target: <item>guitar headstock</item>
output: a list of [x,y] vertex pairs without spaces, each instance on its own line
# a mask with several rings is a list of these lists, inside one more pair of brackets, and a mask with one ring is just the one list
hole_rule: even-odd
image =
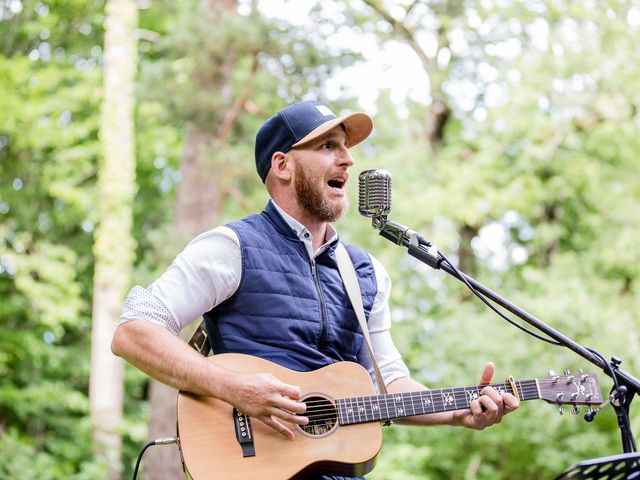
[[562,405],[566,404],[577,405],[597,405],[602,404],[603,400],[598,379],[595,374],[586,374],[581,372],[573,375],[568,372],[564,375],[558,375],[552,371],[547,378],[541,378],[537,380],[540,392],[540,398],[550,403]]

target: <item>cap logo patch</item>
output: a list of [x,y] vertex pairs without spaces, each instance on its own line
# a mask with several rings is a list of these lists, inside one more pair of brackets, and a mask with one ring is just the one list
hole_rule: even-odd
[[329,108],[324,105],[316,105],[315,108],[324,116],[335,116]]

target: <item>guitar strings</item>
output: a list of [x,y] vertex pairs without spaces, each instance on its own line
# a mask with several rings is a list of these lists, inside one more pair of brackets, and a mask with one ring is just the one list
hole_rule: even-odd
[[[442,398],[438,398],[439,395],[454,394],[454,401],[450,406],[457,410],[458,401],[467,403],[464,408],[468,408],[466,393],[470,391],[479,393],[485,386],[481,385],[471,387],[459,387],[448,389],[439,389],[422,392],[407,392],[396,394],[377,395],[361,397],[354,397],[350,398],[351,405],[347,404],[346,399],[337,400],[335,404],[328,399],[309,400],[306,404],[309,409],[305,414],[311,421],[319,421],[339,417],[342,412],[337,412],[341,407],[354,408],[354,403],[356,408],[373,408],[374,402],[379,409],[375,412],[363,412],[349,413],[355,417],[364,415],[366,419],[370,413],[372,417],[382,414],[381,410],[386,410],[386,416],[391,412],[397,413],[395,397],[400,396],[404,403],[411,400],[411,408],[415,409],[414,400],[418,399],[421,401],[425,398],[430,398],[433,403],[433,411],[442,409],[447,402]],[[539,398],[537,386],[534,379],[516,382],[516,387],[525,400]],[[559,387],[572,384],[552,379],[541,379],[537,381],[543,386],[554,386]],[[509,383],[502,384],[491,384],[494,388],[501,387],[508,391],[512,390]],[[393,401],[390,407],[389,400]]]
[[[432,401],[436,400],[442,395],[453,394],[456,400],[467,399],[466,394],[471,391],[469,389],[465,390],[452,391],[440,390],[434,390],[422,392],[407,392],[399,394],[389,394],[376,396],[352,397],[349,399],[338,399],[344,403],[349,400],[354,403],[370,401],[389,403],[389,401],[396,403],[395,397],[400,396],[403,401],[412,401],[416,399],[431,398]],[[329,404],[334,405],[331,401],[323,399],[311,400],[305,403],[308,407],[315,408]],[[538,390],[535,388],[530,388],[518,389],[520,393],[524,396],[535,394],[537,399]],[[470,393],[479,393],[481,389],[474,390]]]
[[[415,392],[399,394],[402,401],[413,401],[417,399],[429,398],[434,402],[438,400],[439,396],[453,394],[456,403],[460,400],[466,400],[469,389],[465,390],[458,390],[448,391],[444,390],[428,391],[421,393]],[[386,405],[390,400],[395,404],[397,395],[389,394],[388,395],[361,397],[353,397],[350,399],[352,403],[365,402],[384,402]],[[517,389],[525,401],[532,398],[538,398],[538,389],[534,387],[526,387]],[[305,402],[309,408],[317,408],[321,406],[326,406],[328,402],[332,405],[334,404],[328,400],[319,399],[321,400],[312,400]],[[478,389],[470,393],[478,393],[482,390]],[[349,399],[341,399],[343,402]]]
[[[436,389],[414,392],[403,392],[399,395],[420,394],[427,392],[444,392],[450,390],[450,391],[459,392],[469,390],[480,390],[487,386],[490,386],[494,388],[499,387],[510,389],[511,387],[510,382],[506,382],[502,383],[497,383],[486,385],[477,385],[462,387],[453,387]],[[570,385],[574,382],[567,381],[568,377],[562,377],[556,380],[552,378],[542,378],[535,380],[535,379],[515,381],[516,386],[522,388],[527,389],[531,388],[536,390],[536,384],[557,385],[559,386],[564,385]],[[585,378],[592,378],[592,377],[585,374]],[[385,394],[388,395],[395,395],[393,394]],[[384,396],[384,394],[379,396]]]
[[[398,395],[404,399],[411,398],[415,396],[422,397],[426,395],[450,394],[458,395],[465,394],[470,391],[479,393],[486,385],[479,385],[471,387],[462,387],[428,390],[421,392],[404,392],[396,394],[377,395],[362,397],[351,397],[354,399],[362,399],[375,398],[379,399],[392,398]],[[517,391],[525,396],[528,394],[538,394],[538,388],[534,380],[522,381],[516,384]],[[572,385],[572,383],[561,382],[550,379],[543,379],[538,381],[542,387],[554,386],[559,387]],[[507,391],[512,391],[510,384],[506,383],[504,384],[492,384],[492,388],[502,388]],[[315,403],[322,404],[329,402],[329,400],[319,399],[306,402],[310,405]]]
[[[399,396],[406,399],[416,396],[420,397],[451,393],[455,394],[466,394],[467,392],[478,393],[487,385],[479,385],[481,386],[465,387],[459,387],[448,389],[442,389],[426,390],[422,392],[405,392],[394,394],[388,394],[354,397],[349,397],[354,400],[361,399],[380,399],[382,400]],[[537,387],[534,385],[518,385],[518,392],[537,393]],[[332,403],[330,402],[332,401],[322,398],[317,400],[308,400],[307,405]],[[507,384],[493,384],[492,387],[501,387],[507,390],[511,391],[511,386]],[[345,399],[338,399],[344,401]]]

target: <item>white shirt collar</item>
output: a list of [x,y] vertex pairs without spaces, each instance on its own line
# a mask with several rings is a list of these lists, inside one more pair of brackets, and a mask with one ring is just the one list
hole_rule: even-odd
[[277,204],[273,199],[270,200],[288,225],[292,228],[298,237],[304,244],[309,254],[310,258],[314,258],[321,253],[338,237],[338,233],[331,224],[327,224],[327,230],[325,238],[325,242],[314,254],[313,249],[313,236],[304,225],[288,214],[281,208]]

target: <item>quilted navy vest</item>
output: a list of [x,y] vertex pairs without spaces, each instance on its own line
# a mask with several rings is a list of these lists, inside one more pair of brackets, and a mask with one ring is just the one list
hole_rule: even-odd
[[[249,354],[269,360],[296,371],[314,370],[336,361],[354,361],[364,338],[338,272],[335,254],[336,242],[313,260],[309,256],[304,245],[270,201],[264,211],[227,225],[239,236],[242,260],[242,277],[238,288],[233,296],[204,315],[209,339],[214,353],[232,352]],[[354,264],[362,293],[367,320],[377,291],[375,275],[369,256],[364,250],[344,244]]]

